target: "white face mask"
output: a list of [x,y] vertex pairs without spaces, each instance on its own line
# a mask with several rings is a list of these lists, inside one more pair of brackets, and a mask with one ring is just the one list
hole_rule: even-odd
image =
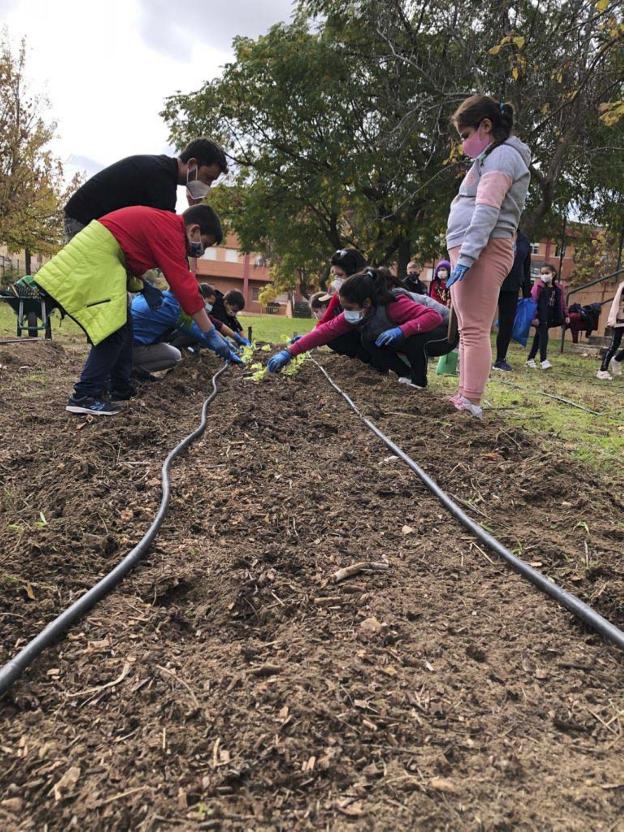
[[198,175],[198,168],[196,167],[187,171],[187,180],[186,187],[188,196],[193,199],[202,199],[206,197],[210,190],[210,185],[200,181],[197,177]]
[[340,277],[335,277],[332,282],[332,287],[338,292],[342,286],[344,282],[344,278]]
[[448,271],[444,269],[443,270],[439,270],[437,275],[439,278],[444,280],[448,278]]
[[547,284],[553,283],[552,282],[553,278],[552,274],[541,274],[540,277],[543,282]]
[[344,310],[344,317],[347,322],[351,324],[355,324],[360,322],[363,318],[366,313],[362,310]]
[[210,313],[213,309],[213,304],[211,303],[206,303],[205,306],[206,312]]

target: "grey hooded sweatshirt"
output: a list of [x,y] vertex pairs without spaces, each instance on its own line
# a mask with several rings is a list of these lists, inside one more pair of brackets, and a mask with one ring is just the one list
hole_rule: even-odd
[[461,246],[457,263],[469,267],[476,261],[491,238],[509,238],[515,235],[526,200],[530,179],[529,167],[531,156],[529,148],[515,136],[511,136],[506,142],[494,148],[489,154],[485,152],[476,158],[461,184],[458,194],[451,204],[446,233],[448,249]]

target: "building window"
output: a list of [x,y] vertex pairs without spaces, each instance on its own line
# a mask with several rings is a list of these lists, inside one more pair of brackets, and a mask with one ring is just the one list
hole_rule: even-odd
[[237,263],[238,261],[238,252],[236,249],[226,248],[225,251],[225,258],[226,262],[230,262]]
[[561,244],[557,244],[555,251],[555,255],[554,256],[558,258],[559,257],[565,258],[566,254],[566,245],[564,245],[562,249]]
[[252,301],[259,301],[260,290],[261,291],[260,287],[252,287],[251,289],[251,293]]
[[539,243],[531,243],[530,246],[531,254],[534,255],[539,255]]
[[217,259],[217,248],[211,247],[206,249],[201,259],[216,261]]
[[260,255],[255,258],[254,265],[254,267],[261,268],[265,267],[266,265],[266,260],[264,256]]

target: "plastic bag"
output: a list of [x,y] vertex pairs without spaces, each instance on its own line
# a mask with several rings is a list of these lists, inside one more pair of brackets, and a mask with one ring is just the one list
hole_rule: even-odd
[[522,298],[518,303],[512,331],[512,338],[523,346],[526,346],[528,340],[531,323],[537,314],[537,303],[530,298]]
[[458,350],[454,350],[440,357],[437,366],[436,375],[457,375],[458,355]]

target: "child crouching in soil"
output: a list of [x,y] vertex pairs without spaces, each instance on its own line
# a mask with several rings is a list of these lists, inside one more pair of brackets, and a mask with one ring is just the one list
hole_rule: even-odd
[[343,311],[331,320],[321,324],[270,359],[268,366],[269,372],[277,372],[294,357],[315,347],[330,343],[337,338],[350,333],[357,334],[362,348],[374,368],[384,372],[391,370],[396,373],[400,380],[421,388],[427,385],[427,357],[432,354],[441,355],[440,348],[448,351],[447,330],[442,317],[437,311],[413,300],[404,289],[389,289],[393,279],[386,269],[368,269],[345,280],[340,289],[340,304]]
[[119,401],[131,398],[136,392],[132,384],[133,346],[132,318],[128,311],[128,276],[138,276],[153,268],[160,269],[185,313],[195,321],[201,331],[207,334],[215,329],[208,317],[195,277],[189,270],[187,256],[202,256],[204,249],[222,241],[221,225],[217,215],[208,205],[192,206],[180,216],[168,211],[141,206],[122,208],[89,223],[53,258],[38,271],[36,279],[38,286],[61,306],[67,314],[83,328],[92,346],[90,353],[66,408],[71,414],[114,415],[120,411]]

